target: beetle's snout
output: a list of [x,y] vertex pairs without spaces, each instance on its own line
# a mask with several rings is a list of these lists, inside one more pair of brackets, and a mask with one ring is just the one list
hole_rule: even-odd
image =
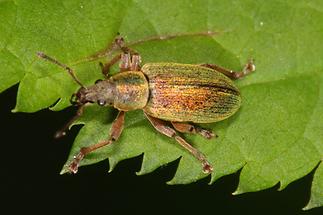
[[78,92],[73,94],[70,100],[71,104],[76,105],[82,105],[88,102],[90,102],[86,99],[87,89],[83,87],[81,88],[77,91]]

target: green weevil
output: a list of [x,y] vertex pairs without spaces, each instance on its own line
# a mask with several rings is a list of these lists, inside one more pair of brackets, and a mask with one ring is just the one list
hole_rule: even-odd
[[[190,123],[213,123],[228,118],[238,110],[241,104],[240,90],[235,86],[232,80],[240,78],[254,71],[256,67],[250,59],[241,71],[237,72],[212,64],[199,64],[195,65],[175,63],[147,63],[141,67],[141,57],[137,52],[126,46],[122,37],[117,36],[112,45],[119,47],[122,52],[114,57],[111,61],[105,64],[101,64],[102,72],[106,79],[98,81],[92,86],[86,87],[79,81],[72,69],[43,53],[39,51],[38,56],[58,65],[66,70],[77,84],[82,87],[72,96],[71,102],[78,107],[77,114],[60,130],[56,133],[56,137],[64,136],[70,126],[83,112],[84,107],[90,103],[96,103],[101,106],[112,106],[120,112],[112,124],[109,137],[105,140],[90,146],[81,148],[79,152],[67,166],[69,173],[76,173],[83,157],[97,149],[117,141],[123,130],[125,112],[138,109],[142,109],[146,117],[157,131],[176,140],[179,144],[201,162],[204,173],[211,173],[213,168],[204,154],[184,140],[177,132],[199,134],[208,139],[215,136],[213,132],[199,127]],[[111,76],[109,72],[110,67],[119,61],[120,72]],[[166,122],[170,122],[171,126]]]

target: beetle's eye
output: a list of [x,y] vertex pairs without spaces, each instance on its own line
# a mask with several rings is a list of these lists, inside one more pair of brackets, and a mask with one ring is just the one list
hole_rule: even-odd
[[105,100],[99,100],[97,101],[98,105],[103,106],[107,103],[106,102]]

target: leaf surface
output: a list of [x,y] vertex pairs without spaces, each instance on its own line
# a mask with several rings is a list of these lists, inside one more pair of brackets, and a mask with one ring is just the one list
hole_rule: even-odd
[[[225,121],[205,126],[212,129],[220,136],[216,139],[206,140],[198,136],[184,135],[187,140],[207,155],[214,168],[214,172],[211,177],[211,183],[225,175],[233,173],[242,168],[240,179],[236,194],[266,189],[280,182],[280,189],[307,174],[315,168],[311,198],[307,209],[323,205],[323,174],[321,161],[323,157],[323,25],[323,3],[319,1],[228,1],[191,1],[187,3],[180,1],[163,1],[109,0],[83,1],[79,0],[63,1],[18,0],[16,1],[0,1],[0,62],[2,66],[0,72],[0,92],[19,82],[17,102],[14,111],[31,112],[46,108],[54,104],[52,110],[60,110],[70,105],[69,98],[79,88],[66,73],[56,66],[37,59],[36,52],[42,51],[72,67],[84,85],[90,85],[102,76],[98,62],[107,62],[105,57],[90,61],[90,57],[107,47],[119,31],[130,43],[150,36],[163,35],[186,34],[209,31],[220,32],[212,37],[190,36],[180,36],[174,39],[149,41],[132,46],[142,55],[143,62],[215,63],[238,71],[250,57],[256,60],[257,72],[236,82],[242,93],[243,104],[238,113]],[[81,165],[91,164],[109,158],[110,170],[121,160],[144,154],[142,166],[138,174],[145,174],[180,157],[179,167],[170,184],[189,183],[207,176],[202,173],[200,164],[172,140],[156,132],[144,117],[141,110],[127,113],[125,129],[119,141],[112,145],[86,156]],[[107,137],[111,123],[116,115],[116,110],[93,106],[86,109],[85,114],[77,123],[84,125],[76,139],[70,154],[69,161],[81,147],[93,144]]]

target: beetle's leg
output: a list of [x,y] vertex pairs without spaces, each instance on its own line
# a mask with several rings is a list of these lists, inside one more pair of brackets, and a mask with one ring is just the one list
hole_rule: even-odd
[[74,122],[83,114],[84,106],[85,105],[83,105],[79,107],[74,117],[69,121],[59,130],[55,133],[54,138],[60,138],[66,135],[66,132],[73,123]]
[[[131,56],[131,54],[129,53],[122,53],[117,55],[112,59],[112,60],[105,64],[100,63],[101,69],[103,74],[107,77],[109,76],[108,74],[110,70],[111,66],[112,66],[117,62],[120,60],[119,66],[120,72],[132,70],[132,71],[136,71],[138,70],[133,70],[133,68],[137,68],[136,64],[138,64],[140,63],[140,59],[139,57],[139,61],[134,57],[138,55]],[[133,60],[135,64],[131,63],[133,62]],[[135,59],[137,61],[134,61]]]
[[239,71],[239,72],[224,68],[215,64],[201,64],[201,66],[210,68],[217,71],[222,73],[228,77],[232,79],[238,79],[243,77],[254,71],[255,71],[255,64],[254,64],[252,59],[248,61],[242,70],[243,71]]
[[119,49],[124,53],[128,53],[133,54],[137,53],[137,52],[130,48],[125,45],[125,42],[123,37],[119,35],[117,35],[115,39],[114,40],[114,41],[110,47],[109,51],[110,50],[114,50]]
[[[113,43],[109,46],[108,50],[114,50],[118,49],[122,51],[124,53],[119,54],[114,57],[108,62],[105,64],[100,63],[101,69],[102,69],[102,73],[107,77],[111,66],[112,66],[120,60],[121,61],[119,67],[120,67],[120,71],[125,71],[130,69],[133,71],[138,71],[131,68],[137,69],[139,65],[140,61],[140,56],[139,59],[136,57],[134,57],[138,55],[138,53],[132,49],[126,46],[124,40],[119,34],[115,39]],[[136,64],[137,62],[139,62],[137,67]],[[130,66],[130,65],[134,65],[135,66]]]
[[101,141],[99,143],[86,147],[82,147],[79,152],[74,158],[71,163],[67,166],[69,172],[73,173],[77,173],[79,165],[81,161],[85,156],[91,152],[96,150],[102,147],[110,144],[117,140],[120,136],[122,132],[124,124],[124,119],[125,113],[124,111],[120,111],[118,115],[112,124],[110,131],[109,139]]
[[204,129],[195,125],[192,125],[188,123],[176,122],[171,122],[171,123],[176,130],[182,133],[187,133],[198,134],[202,136],[207,139],[210,139],[215,136],[217,137],[218,136],[211,131],[206,129]]
[[176,133],[176,131],[165,123],[165,121],[152,117],[145,113],[146,116],[156,130],[165,135],[169,137],[173,138],[183,147],[188,151],[197,159],[200,161],[203,167],[203,172],[207,173],[211,173],[213,171],[213,167],[211,165],[207,160],[204,154],[202,153],[197,149],[192,146]]
[[141,57],[138,53],[136,53],[132,55],[131,58],[131,65],[130,70],[133,71],[140,71]]
[[121,59],[121,54],[119,54],[117,55],[110,60],[110,61],[105,64],[104,65],[101,61],[100,64],[101,70],[103,75],[106,77],[110,76],[109,75],[110,70],[111,66],[112,66],[116,63]]
[[115,64],[116,62],[120,60],[119,66],[120,70],[120,72],[125,71],[140,71],[140,67],[141,59],[140,55],[138,53],[134,53],[133,55],[129,53],[121,53],[116,56],[109,62],[103,65],[101,62],[100,64],[102,71],[102,72],[107,78],[111,66]]
[[119,65],[120,72],[127,71],[129,71],[131,68],[131,54],[127,53],[123,53],[122,52],[121,57]]

